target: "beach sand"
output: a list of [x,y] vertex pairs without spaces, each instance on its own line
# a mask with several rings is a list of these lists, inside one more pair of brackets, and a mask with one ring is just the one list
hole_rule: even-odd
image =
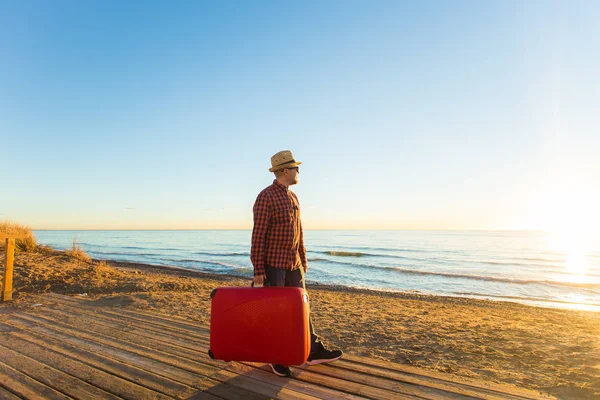
[[[584,399],[600,398],[600,313],[533,307],[514,303],[403,293],[392,293],[310,284],[307,288],[310,296],[313,322],[317,333],[325,339],[326,344],[357,355],[371,357],[469,377],[514,384],[552,394],[562,398]],[[85,262],[56,251],[46,250],[42,252],[16,253],[14,285],[16,307],[28,307],[37,302],[36,295],[47,292],[105,298],[107,306],[146,310],[210,324],[210,292],[219,286],[249,286],[249,279],[138,264],[117,262]]]

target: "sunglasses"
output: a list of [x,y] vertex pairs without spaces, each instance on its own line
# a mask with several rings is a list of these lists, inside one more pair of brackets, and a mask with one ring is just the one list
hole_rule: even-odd
[[291,170],[296,170],[299,174],[299,167],[295,167],[291,168],[285,168]]

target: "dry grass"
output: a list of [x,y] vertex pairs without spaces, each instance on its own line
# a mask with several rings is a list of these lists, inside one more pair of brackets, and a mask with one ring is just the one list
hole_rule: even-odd
[[73,241],[72,249],[68,250],[65,250],[65,253],[74,258],[81,261],[88,262],[88,263],[92,261],[91,258],[81,247],[77,246],[76,242],[76,238],[74,238]]
[[36,250],[36,244],[35,239],[30,228],[24,225],[14,222],[9,221],[5,222],[0,222],[0,246],[2,249],[5,245],[5,240],[8,238],[15,238],[15,248],[20,251],[30,252]]

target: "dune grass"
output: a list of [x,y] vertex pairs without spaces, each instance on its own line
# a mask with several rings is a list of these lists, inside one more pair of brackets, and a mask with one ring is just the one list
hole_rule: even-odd
[[15,238],[15,246],[17,250],[29,252],[36,250],[36,241],[30,228],[24,225],[15,222],[7,221],[2,221],[0,224],[0,247],[4,248],[6,238]]
[[92,261],[90,256],[79,246],[77,246],[76,239],[77,238],[74,238],[72,248],[70,249],[65,250],[65,253],[78,260],[86,262],[90,262]]
[[[6,238],[15,238],[15,248],[17,251],[28,252],[42,252],[40,253],[55,252],[47,246],[36,243],[36,241],[31,229],[25,225],[10,221],[0,222],[0,249],[4,249]],[[77,246],[76,240],[74,237],[72,249],[64,250],[66,254],[78,260],[86,262],[91,262],[91,257],[79,246]]]

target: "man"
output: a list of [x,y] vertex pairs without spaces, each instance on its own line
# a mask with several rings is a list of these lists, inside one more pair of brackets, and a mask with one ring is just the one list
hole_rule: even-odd
[[[296,162],[290,150],[284,150],[271,157],[271,167],[269,171],[275,173],[275,179],[272,184],[259,194],[254,205],[254,227],[252,235],[251,260],[254,267],[254,284],[261,285],[267,281],[270,286],[288,286],[305,288],[305,281],[304,276],[307,271],[308,267],[301,223],[299,203],[296,194],[289,190],[290,186],[298,183],[299,169],[300,162]],[[311,346],[310,353],[307,364],[312,365],[338,360],[342,355],[341,350],[327,350],[316,335],[310,320]],[[288,366],[269,364],[276,375],[288,377],[292,375]]]

